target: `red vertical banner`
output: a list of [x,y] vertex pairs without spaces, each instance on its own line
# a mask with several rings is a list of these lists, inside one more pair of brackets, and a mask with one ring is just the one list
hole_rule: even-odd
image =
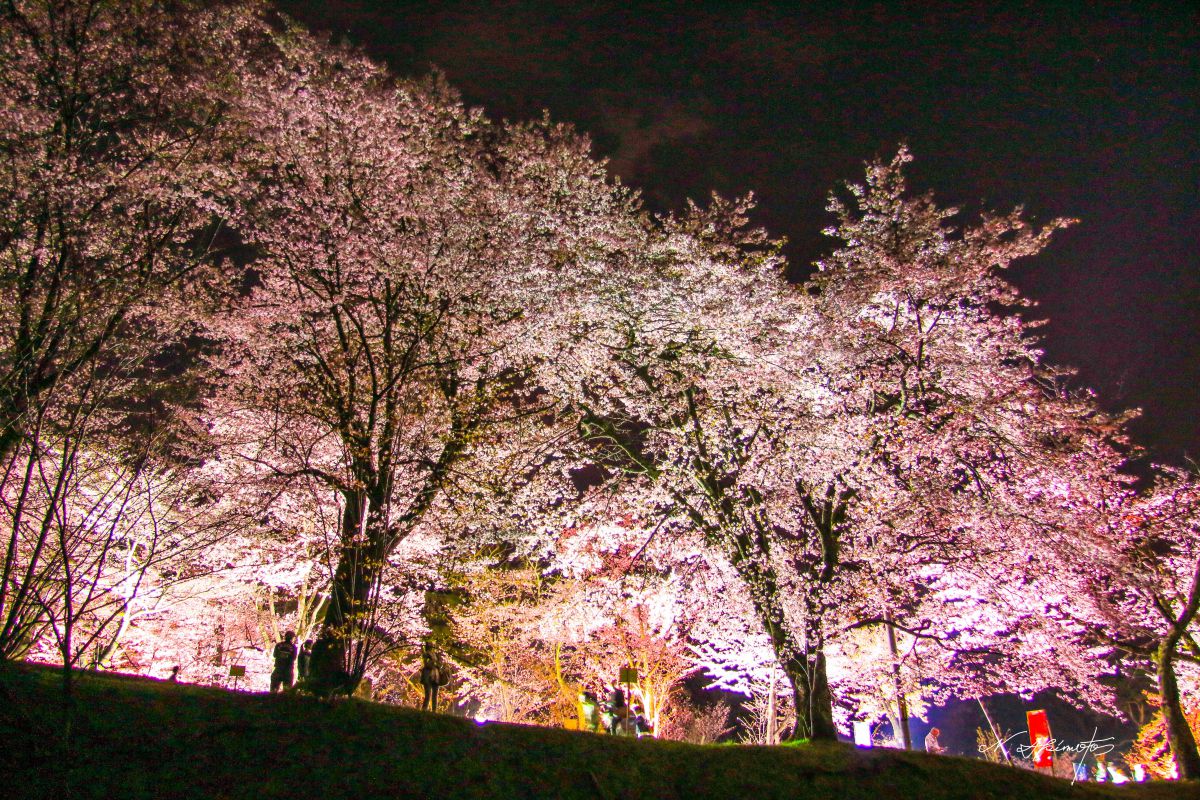
[[1046,713],[1044,710],[1027,711],[1027,721],[1030,742],[1032,747],[1032,758],[1034,766],[1040,768],[1051,768],[1053,763],[1053,743]]

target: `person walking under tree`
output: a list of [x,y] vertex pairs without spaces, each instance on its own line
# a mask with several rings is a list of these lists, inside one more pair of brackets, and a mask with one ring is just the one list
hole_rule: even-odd
[[271,676],[270,693],[292,688],[294,681],[294,675],[293,670],[297,656],[297,648],[294,642],[296,635],[292,630],[285,633],[284,640],[276,644],[273,651],[274,666]]
[[438,688],[446,683],[445,668],[440,655],[429,641],[423,645],[422,656],[422,665],[420,677],[424,692],[422,710],[430,710],[436,712]]
[[938,738],[940,734],[940,728],[934,727],[929,732],[925,738],[925,748],[928,753],[942,754],[946,752],[946,748],[941,746]]

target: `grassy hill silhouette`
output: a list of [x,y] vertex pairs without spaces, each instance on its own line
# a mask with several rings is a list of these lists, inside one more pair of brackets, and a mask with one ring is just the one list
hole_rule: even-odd
[[882,749],[862,750],[842,743],[778,747],[708,746],[613,737],[546,728],[492,723],[481,725],[460,718],[356,700],[327,702],[300,695],[274,696],[233,692],[108,673],[78,673],[68,726],[58,670],[30,665],[3,665],[0,674],[0,795],[11,798],[96,798],[128,800],[170,798],[321,798],[431,798],[560,798],[586,800],[676,799],[681,800],[802,800],[977,799],[1200,798],[1196,784],[1077,785],[1022,770],[970,759]]

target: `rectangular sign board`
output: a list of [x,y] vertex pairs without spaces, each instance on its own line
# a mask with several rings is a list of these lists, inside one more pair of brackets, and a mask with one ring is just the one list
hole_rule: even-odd
[[1035,767],[1046,768],[1053,767],[1053,743],[1046,713],[1044,710],[1027,711],[1027,720],[1030,742],[1033,749],[1033,763]]

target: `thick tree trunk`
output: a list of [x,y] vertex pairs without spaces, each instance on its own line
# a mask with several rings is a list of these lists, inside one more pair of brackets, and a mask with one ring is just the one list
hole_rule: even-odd
[[362,678],[362,665],[355,656],[354,645],[361,640],[365,626],[370,622],[372,595],[382,560],[378,555],[379,544],[364,527],[363,513],[367,502],[362,495],[354,494],[347,497],[341,525],[341,544],[330,590],[330,596],[320,634],[314,644],[310,670],[310,682],[318,692],[344,691],[350,694]]
[[360,632],[360,626],[370,610],[370,593],[373,577],[364,561],[366,556],[361,545],[348,545],[341,548],[331,590],[331,597],[320,633],[314,645],[310,669],[310,679],[314,686],[327,690],[344,689],[350,693],[362,677],[354,662],[352,647]]
[[[351,692],[362,678],[370,653],[367,639],[374,624],[378,584],[390,553],[399,539],[398,530],[407,532],[424,517],[449,477],[451,466],[463,455],[467,441],[479,422],[455,418],[441,452],[419,489],[409,501],[402,514],[391,520],[385,519],[393,484],[391,458],[381,451],[376,462],[366,459],[351,465],[359,489],[342,491],[345,504],[340,533],[341,544],[321,633],[314,645],[309,680],[318,691],[338,690],[347,686]],[[352,452],[369,452],[369,440],[350,431],[341,431],[344,442]],[[383,441],[389,441],[394,425],[384,425]]]
[[832,699],[828,683],[826,661],[823,651],[817,650],[814,654],[806,653],[807,658],[794,660],[785,669],[789,671],[792,682],[794,700],[797,711],[797,724],[792,738],[816,741],[837,741],[837,732],[833,720]]
[[[795,643],[795,637],[788,634],[776,584],[772,576],[761,574],[759,570],[749,567],[753,575],[751,593],[761,621],[770,638],[781,668],[792,687],[796,720],[796,726],[790,738],[818,741],[836,741],[837,736],[832,713],[832,699],[828,684],[825,656],[821,648]],[[748,568],[747,562],[742,562],[738,571]]]
[[823,653],[818,651],[815,656],[797,652],[780,660],[783,671],[792,687],[794,706],[796,710],[796,725],[789,738],[794,741],[837,741],[837,733],[832,714],[832,700],[827,678],[826,661]]
[[889,622],[885,623],[891,660],[893,683],[897,708],[897,728],[895,732],[905,750],[912,750],[911,732],[906,697],[903,689],[901,677],[898,651],[894,626]]
[[1200,779],[1200,753],[1197,748],[1197,743],[1183,710],[1174,667],[1174,655],[1178,640],[1178,636],[1168,636],[1160,645],[1155,655],[1158,685],[1166,727],[1167,742],[1178,769],[1179,779],[1190,780]]
[[791,739],[835,741],[837,737],[832,715],[832,700],[828,685],[825,660],[822,648],[818,616],[810,611],[806,624],[809,628],[799,637],[791,630],[783,606],[778,578],[770,565],[769,550],[760,533],[757,539],[738,533],[725,540],[731,564],[747,587],[759,619],[770,639],[779,664],[792,687],[796,717],[796,726]]

